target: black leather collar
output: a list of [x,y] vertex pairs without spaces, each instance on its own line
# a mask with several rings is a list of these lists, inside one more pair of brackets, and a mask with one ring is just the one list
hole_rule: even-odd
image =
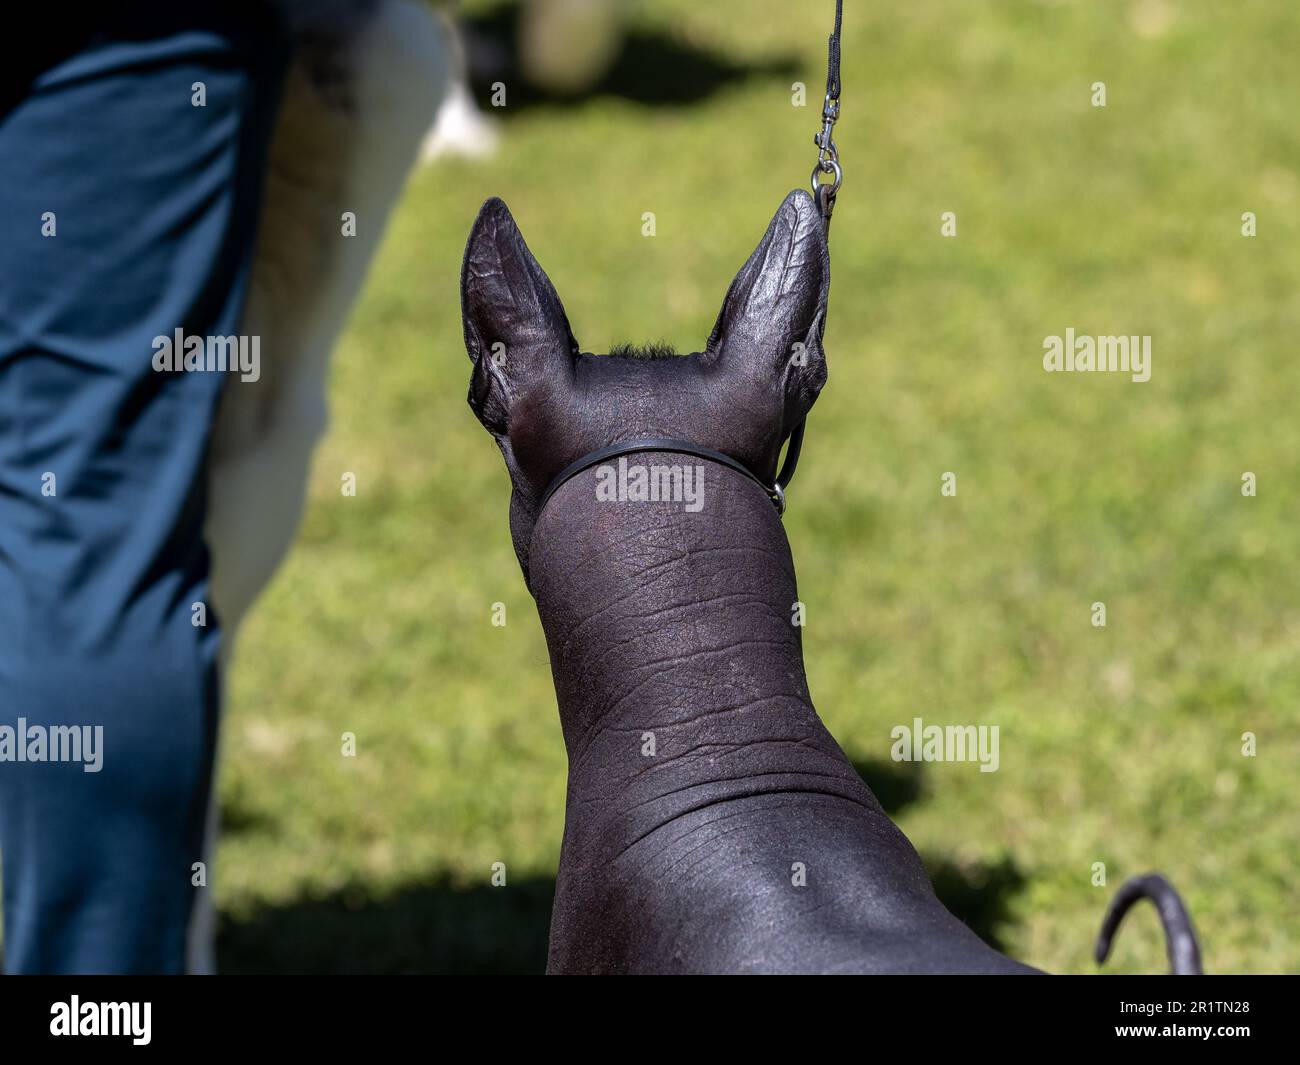
[[803,427],[802,422],[791,435],[785,461],[775,481],[769,485],[744,464],[729,455],[685,440],[655,437],[638,438],[614,444],[586,454],[564,468],[553,478],[541,497],[538,514],[561,486],[578,474],[594,466],[622,455],[650,452],[669,452],[695,456],[730,468],[744,475],[760,486],[782,516],[785,509],[785,488],[793,477],[802,441]]

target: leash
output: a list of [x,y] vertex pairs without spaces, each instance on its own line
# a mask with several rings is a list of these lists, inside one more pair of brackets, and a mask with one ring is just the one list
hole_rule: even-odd
[[[827,83],[822,116],[822,129],[813,139],[819,150],[817,162],[812,172],[811,183],[813,196],[822,214],[825,226],[828,232],[836,196],[842,184],[843,174],[837,147],[833,138],[833,130],[840,113],[840,42],[842,18],[842,0],[837,0],[834,28],[828,43]],[[821,181],[821,175],[834,175],[830,182]]]
[[[836,0],[835,23],[828,42],[827,80],[822,116],[822,129],[813,138],[818,148],[818,159],[811,176],[812,193],[822,216],[827,238],[837,194],[842,184],[843,172],[833,134],[834,126],[840,115],[840,44],[842,20],[842,0]],[[795,474],[805,434],[806,417],[793,430],[790,436],[784,461],[770,492],[778,502],[778,513],[783,515],[785,507],[785,491]],[[822,181],[822,175],[831,175],[830,181]]]
[[[539,515],[549,500],[562,485],[581,472],[609,459],[628,454],[650,452],[668,452],[690,455],[726,466],[744,475],[762,487],[781,516],[786,509],[786,488],[794,477],[805,434],[806,418],[794,428],[789,438],[784,460],[774,481],[769,485],[745,465],[728,455],[685,440],[656,437],[639,438],[611,445],[583,456],[562,470],[551,481],[543,493],[537,511]],[[843,173],[833,135],[834,126],[840,115],[840,44],[842,17],[842,0],[836,0],[834,27],[828,42],[827,78],[821,129],[813,138],[818,150],[818,158],[811,175],[812,194],[821,214],[827,237],[837,194],[842,184]]]

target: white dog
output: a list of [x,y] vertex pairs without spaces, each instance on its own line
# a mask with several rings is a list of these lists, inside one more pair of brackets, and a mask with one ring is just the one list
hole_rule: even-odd
[[[360,289],[393,207],[452,78],[451,27],[427,5],[409,0],[280,0],[296,43],[270,150],[255,260],[241,333],[261,337],[261,379],[254,384],[234,383],[225,390],[211,445],[210,500],[206,534],[212,557],[212,597],[223,626],[225,667],[237,627],[286,554],[300,523],[312,453],[327,424],[326,386],[329,356]],[[190,971],[212,972],[214,923],[210,880],[195,907],[189,941]],[[213,790],[206,847],[209,870],[216,833],[218,804]],[[355,214],[355,236],[343,236],[343,212]]]

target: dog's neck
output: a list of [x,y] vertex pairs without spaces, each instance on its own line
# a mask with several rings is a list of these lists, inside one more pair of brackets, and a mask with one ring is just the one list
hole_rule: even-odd
[[812,717],[802,658],[801,629],[794,623],[797,594],[789,546],[776,510],[756,485],[728,469],[690,456],[644,455],[645,462],[690,465],[703,477],[702,506],[692,514],[680,503],[603,500],[596,497],[597,471],[586,471],[564,486],[545,508],[534,531],[529,559],[532,586],[548,641],[565,740],[572,759],[600,733],[623,737],[635,758],[626,763],[629,771],[645,767],[642,734],[668,729],[653,745],[670,747],[691,735],[734,733],[737,739],[783,719]]

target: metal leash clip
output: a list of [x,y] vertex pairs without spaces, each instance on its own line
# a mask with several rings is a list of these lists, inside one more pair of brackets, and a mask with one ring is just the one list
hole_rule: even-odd
[[[834,125],[839,116],[840,107],[838,98],[834,98],[828,93],[825,99],[822,118],[823,122],[821,131],[814,135],[814,143],[819,149],[818,160],[811,174],[811,186],[814,199],[819,205],[823,204],[823,188],[829,187],[825,194],[825,210],[828,215],[842,182],[843,175],[833,134]],[[820,174],[834,174],[833,182],[824,182],[818,179]]]

